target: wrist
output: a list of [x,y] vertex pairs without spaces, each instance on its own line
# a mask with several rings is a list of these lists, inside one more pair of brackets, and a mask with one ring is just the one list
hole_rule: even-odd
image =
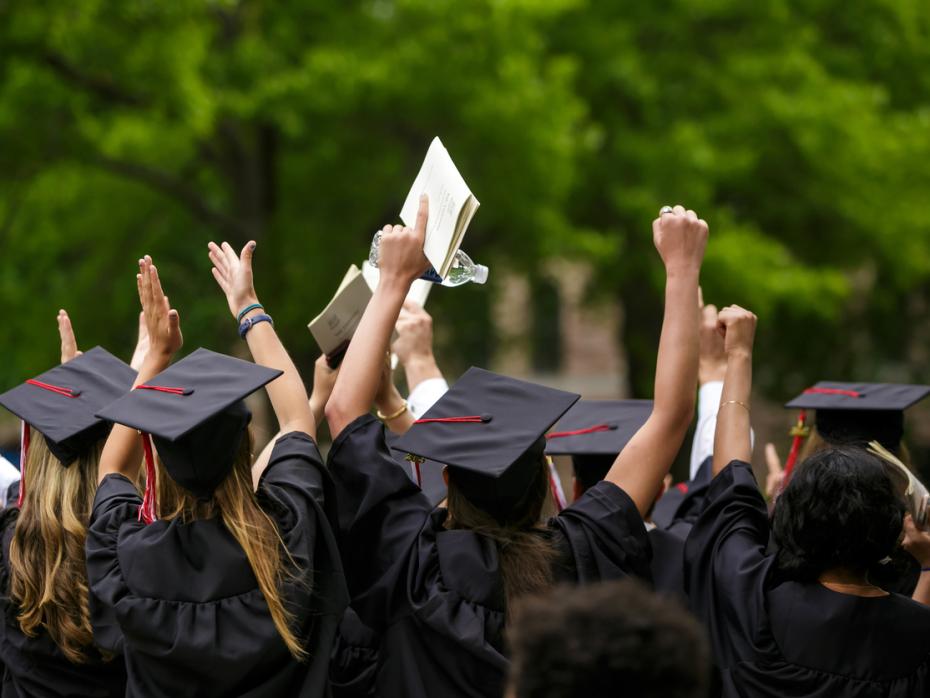
[[[255,295],[251,295],[244,298],[238,299],[234,305],[235,309],[232,312],[233,316],[240,322],[250,315],[261,311],[261,304]],[[252,309],[251,306],[260,306]],[[245,309],[250,309],[244,313]]]
[[727,361],[728,365],[734,363],[740,364],[745,363],[751,363],[752,357],[752,348],[741,347],[739,348],[735,348],[727,352]]
[[441,378],[442,376],[434,356],[432,352],[412,354],[401,361],[408,376],[408,384],[412,375],[417,377],[416,383],[431,378]]
[[378,282],[377,290],[385,294],[395,295],[400,293],[404,298],[407,295],[414,279],[409,278],[395,273],[388,273],[382,272]]
[[687,281],[695,280],[699,278],[701,266],[700,262],[684,262],[682,263],[672,263],[666,265],[666,276],[670,279],[679,279]]
[[404,399],[395,388],[387,396],[376,396],[375,405],[378,410],[386,414],[392,414],[398,411],[406,404]]
[[722,382],[725,378],[727,366],[727,360],[721,361],[699,361],[699,384],[704,385],[711,382],[721,381]]

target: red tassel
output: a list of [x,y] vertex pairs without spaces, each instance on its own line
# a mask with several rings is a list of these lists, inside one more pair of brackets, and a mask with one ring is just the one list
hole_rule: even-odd
[[437,423],[481,423],[490,421],[490,417],[474,415],[472,416],[449,417],[441,418],[436,418],[420,419],[415,421],[414,424]]
[[156,475],[153,451],[149,434],[142,433],[143,448],[144,452],[146,469],[146,486],[142,504],[139,508],[138,519],[142,521],[147,525],[156,520]]
[[550,470],[549,475],[549,484],[553,499],[554,500],[557,512],[561,512],[563,509],[563,507],[553,475]]
[[135,389],[143,389],[179,395],[189,395],[193,393],[193,389],[188,389],[176,387],[168,387],[142,384],[135,387]]
[[20,474],[19,489],[17,503],[18,508],[22,507],[25,495],[25,471],[26,461],[28,454],[30,442],[30,428],[24,419],[21,424],[21,441],[20,464]]
[[616,427],[608,424],[600,424],[591,427],[569,431],[557,432],[553,432],[545,436],[547,439],[560,438],[607,431],[617,428]]
[[809,434],[809,429],[806,425],[806,410],[801,410],[799,416],[798,423],[792,428],[791,432],[794,437],[790,451],[785,463],[783,483],[786,485],[790,478],[799,455],[800,449],[803,442]]
[[70,388],[57,386],[32,379],[28,379],[26,383],[64,396],[70,398],[77,398],[81,393]]

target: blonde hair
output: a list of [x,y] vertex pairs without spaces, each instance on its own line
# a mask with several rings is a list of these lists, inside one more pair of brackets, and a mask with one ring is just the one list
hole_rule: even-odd
[[456,485],[454,471],[449,471],[446,528],[470,530],[493,541],[498,549],[501,578],[506,601],[508,620],[515,601],[524,596],[546,592],[553,584],[552,568],[557,556],[556,550],[540,525],[544,511],[552,507],[548,463],[542,456],[532,482],[521,500],[513,506],[505,519],[500,520],[469,500],[461,488]]
[[[16,607],[19,626],[26,636],[34,638],[42,627],[70,662],[80,664],[88,661],[87,650],[94,647],[88,602],[88,586],[85,556],[85,539],[97,486],[97,470],[103,442],[98,442],[94,448],[66,467],[51,453],[43,436],[34,429],[25,468],[28,485],[15,526],[10,548],[10,596]],[[100,653],[106,660],[112,656]]]
[[281,591],[284,582],[297,579],[296,564],[288,552],[275,523],[259,505],[253,486],[251,473],[252,451],[251,434],[247,431],[230,472],[217,488],[210,499],[199,499],[192,493],[179,485],[170,477],[160,460],[156,457],[156,466],[158,518],[167,520],[178,519],[185,523],[197,520],[219,517],[245,553],[264,597],[276,629],[292,655],[298,660],[307,659],[307,652],[291,627],[294,617],[285,607]]

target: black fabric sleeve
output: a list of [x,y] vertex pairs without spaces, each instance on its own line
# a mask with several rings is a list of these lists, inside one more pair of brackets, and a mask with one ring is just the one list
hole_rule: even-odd
[[108,474],[99,486],[95,498],[85,544],[88,580],[90,592],[90,612],[95,642],[101,647],[112,652],[122,652],[123,636],[115,612],[117,603],[130,593],[120,569],[118,554],[118,543],[123,525],[133,529],[145,527],[138,514],[142,499],[135,486],[124,476],[117,474]]
[[651,582],[650,566],[652,551],[643,521],[632,499],[619,487],[609,481],[601,481],[589,489],[575,502],[550,521],[550,527],[560,531],[567,541],[574,561],[578,582],[585,583],[621,578],[627,575],[632,575]]
[[733,461],[712,481],[702,510],[685,543],[684,561],[685,587],[693,611],[709,630],[717,661],[724,670],[749,655],[761,629],[769,627],[765,606],[765,583],[772,565],[772,557],[766,554],[770,531],[767,509],[749,464],[741,461]]
[[386,614],[395,582],[399,581],[400,566],[427,520],[432,508],[427,498],[393,457],[385,443],[383,425],[370,415],[363,415],[346,427],[333,444],[329,456],[329,468],[335,483],[339,524],[340,546],[354,607],[365,620],[373,615],[378,615],[378,606]]

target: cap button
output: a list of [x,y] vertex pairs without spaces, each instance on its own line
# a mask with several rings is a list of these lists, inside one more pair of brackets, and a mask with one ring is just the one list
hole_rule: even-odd
[[491,422],[493,418],[491,414],[485,414],[481,415],[481,421],[482,423],[486,423]]

